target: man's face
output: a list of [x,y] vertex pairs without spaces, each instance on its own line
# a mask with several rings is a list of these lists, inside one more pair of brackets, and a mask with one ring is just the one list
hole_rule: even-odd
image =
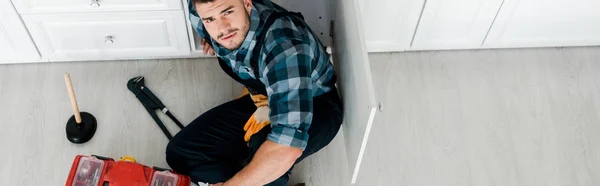
[[196,3],[195,7],[209,35],[221,45],[229,50],[235,50],[239,48],[243,42],[249,30],[250,24],[250,20],[249,16],[251,11],[252,5],[251,0],[214,0],[213,2],[203,3]]

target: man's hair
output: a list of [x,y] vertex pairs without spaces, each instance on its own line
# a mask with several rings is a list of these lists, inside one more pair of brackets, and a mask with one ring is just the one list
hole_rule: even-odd
[[206,3],[215,1],[213,0],[192,0],[192,3],[195,3],[193,4],[198,3]]

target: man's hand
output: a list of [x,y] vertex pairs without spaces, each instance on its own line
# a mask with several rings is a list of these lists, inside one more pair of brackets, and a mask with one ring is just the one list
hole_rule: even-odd
[[261,129],[270,124],[269,116],[270,112],[270,109],[268,105],[268,100],[267,96],[260,94],[256,94],[254,95],[250,94],[252,99],[257,107],[257,109],[247,122],[244,127],[244,129],[246,132],[244,139],[247,143],[249,141],[251,136],[259,132]]
[[205,41],[205,39],[202,39],[201,42],[201,44],[203,48],[203,52],[204,54],[208,54],[214,56],[215,54],[214,49],[213,49],[211,44]]
[[269,114],[270,110],[268,106],[262,106],[257,109],[247,122],[244,127],[245,133],[244,139],[247,143],[249,141],[251,136],[257,133],[263,129],[266,126],[270,125]]
[[270,108],[267,106],[263,106],[258,108],[257,109],[254,113],[254,118],[256,122],[257,123],[261,123],[270,122],[269,118]]
[[225,184],[221,182],[220,183],[212,184],[209,185],[211,186],[222,186]]

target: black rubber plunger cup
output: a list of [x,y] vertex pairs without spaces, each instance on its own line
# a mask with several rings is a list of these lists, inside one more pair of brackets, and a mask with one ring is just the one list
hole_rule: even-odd
[[70,78],[70,76],[67,72],[64,77],[65,77],[65,81],[70,98],[73,109],[74,115],[69,118],[66,125],[66,136],[69,141],[73,143],[84,143],[88,141],[92,138],[95,133],[97,127],[97,123],[96,119],[92,114],[85,112],[79,112],[79,110],[74,92]]
[[77,123],[74,115],[70,117],[66,125],[66,135],[68,140],[73,143],[84,143],[88,141],[92,138],[95,133],[97,127],[97,123],[95,117],[89,113],[85,112],[81,112],[81,123]]

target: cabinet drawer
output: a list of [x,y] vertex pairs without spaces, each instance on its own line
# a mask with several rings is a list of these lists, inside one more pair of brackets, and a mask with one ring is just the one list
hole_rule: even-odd
[[84,13],[87,12],[110,11],[126,11],[149,10],[182,10],[181,0],[13,0],[14,3],[19,13],[67,13],[80,12]]
[[182,11],[155,11],[151,12],[144,12],[94,13],[60,14],[39,14],[23,15],[23,18],[42,54],[52,61],[129,59],[142,58],[151,58],[189,55],[190,49],[184,17]]

